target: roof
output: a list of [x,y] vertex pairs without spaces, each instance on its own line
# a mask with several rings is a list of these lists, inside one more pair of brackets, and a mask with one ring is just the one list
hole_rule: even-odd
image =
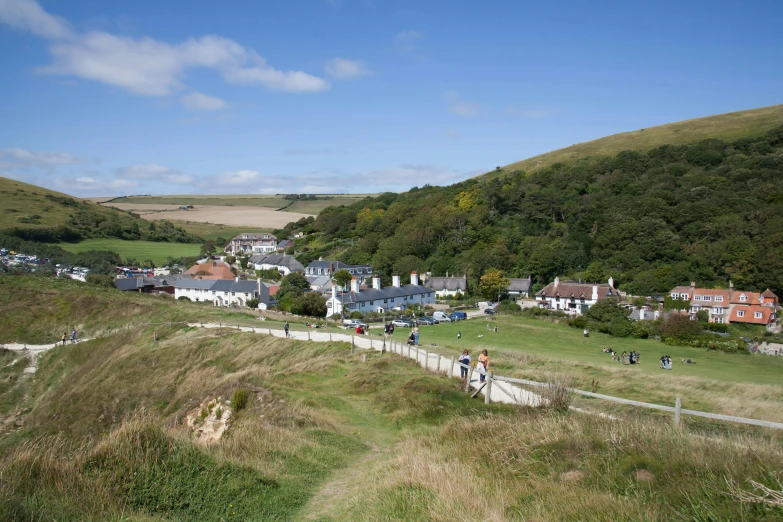
[[438,277],[428,277],[425,282],[425,286],[435,291],[460,291],[465,292],[467,289],[467,280],[466,275],[456,277],[452,276]]
[[276,295],[280,288],[280,285],[272,285],[268,287],[269,291],[269,296],[270,298]]
[[230,292],[251,293],[257,290],[257,280],[246,280],[242,281],[228,280],[189,279],[183,279],[175,283],[174,288],[204,290],[211,290],[223,292]]
[[135,290],[146,287],[157,287],[172,286],[179,280],[184,278],[178,275],[167,275],[165,276],[154,276],[150,277],[146,276],[133,277],[129,278],[118,278],[114,280],[115,287],[119,290],[124,291]]
[[[204,263],[195,265],[187,270],[184,274],[207,279],[234,279],[234,275],[231,271],[231,269],[228,264],[217,261],[208,261]],[[207,272],[209,275],[200,275],[196,276],[197,272]]]
[[525,293],[530,292],[532,286],[532,282],[531,278],[509,278],[510,283],[507,288],[507,291],[514,292],[520,292]]
[[[740,322],[766,325],[775,321],[775,310],[767,306],[757,305],[737,305],[732,309],[729,321],[732,322]],[[744,316],[740,317],[738,313],[740,311],[744,311]],[[756,318],[757,313],[761,314],[761,318]]]
[[281,249],[288,248],[289,246],[293,246],[294,242],[290,240],[286,239],[287,240],[280,241],[277,246],[278,249]]
[[307,265],[307,268],[315,268],[328,269],[331,267],[335,271],[343,269],[354,268],[367,268],[371,269],[373,268],[369,265],[364,264],[360,265],[349,265],[339,261],[320,260],[316,260]]
[[433,292],[435,290],[419,285],[409,285],[398,287],[386,287],[379,290],[372,288],[358,292],[352,292],[338,293],[337,299],[344,303],[355,303],[380,300],[405,296],[422,295]]
[[598,300],[617,295],[617,291],[607,283],[580,283],[569,281],[564,282],[558,282],[557,287],[554,282],[549,284],[542,290],[537,293],[537,296],[544,297],[570,297],[592,299],[593,287],[597,287]]
[[270,233],[261,234],[251,233],[245,234],[240,234],[231,239],[233,240],[255,240],[272,239],[276,240],[277,238],[276,236]]
[[269,254],[267,255],[255,255],[250,257],[249,262],[258,265],[266,264],[268,265],[284,267],[293,272],[304,272],[305,268],[295,257],[284,254]]
[[766,298],[769,298],[773,299],[777,301],[779,297],[775,294],[768,288],[761,295]]

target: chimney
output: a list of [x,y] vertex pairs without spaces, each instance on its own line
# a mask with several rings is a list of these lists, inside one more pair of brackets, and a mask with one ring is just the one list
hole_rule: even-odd
[[554,287],[557,288],[559,284],[559,278],[560,277],[556,276],[554,282]]
[[734,292],[734,288],[733,283],[730,279],[729,284],[729,303],[733,302]]
[[592,299],[593,301],[597,301],[598,299],[598,289],[597,285],[593,285],[592,288]]
[[257,280],[257,291],[259,298],[260,298],[262,294],[261,291],[262,283],[262,279],[259,277]]
[[401,284],[400,280],[400,276],[395,274],[395,275],[392,276],[392,286],[396,288],[400,288]]
[[418,287],[419,281],[419,277],[416,271],[413,271],[411,274],[411,285],[417,285]]
[[239,276],[235,276],[235,282],[239,282],[240,279]]
[[372,279],[372,283],[373,289],[380,290],[381,288],[381,280],[379,276],[375,275]]
[[360,290],[360,283],[357,277],[354,276],[351,281],[351,292],[358,293]]
[[332,284],[332,300],[334,304],[335,308],[336,307],[337,299],[336,289],[336,285],[333,281]]
[[614,288],[614,281],[612,277],[610,276],[608,280],[608,283],[610,287]]
[[690,298],[693,299],[694,299],[694,297],[696,289],[696,284],[695,282],[691,282],[690,286],[691,288],[691,293]]

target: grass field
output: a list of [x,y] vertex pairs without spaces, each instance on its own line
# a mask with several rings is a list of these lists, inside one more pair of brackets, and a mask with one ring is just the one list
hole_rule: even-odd
[[481,176],[491,178],[516,170],[530,172],[546,168],[557,162],[568,163],[577,159],[593,156],[613,156],[624,150],[647,150],[666,144],[688,143],[710,138],[733,140],[748,136],[758,136],[783,123],[783,104],[767,107],[705,117],[667,124],[609,136],[560,149],[507,165],[500,171],[490,172]]
[[[315,343],[164,324],[183,316],[198,320],[254,321],[250,314],[76,284],[76,282],[29,277],[2,277],[0,337],[15,332],[30,340],[65,322],[93,335],[111,326],[113,333],[96,340],[54,349],[44,354],[34,379],[24,376],[9,354],[0,350],[0,416],[24,416],[23,426],[0,435],[0,520],[350,520],[363,521],[386,520],[563,520],[778,520],[783,508],[737,501],[738,492],[755,490],[751,480],[777,490],[783,461],[780,434],[741,430],[694,431],[686,422],[679,430],[658,418],[624,417],[616,420],[578,413],[484,404],[462,392],[462,382],[425,372],[413,362],[391,354],[351,353],[347,343]],[[248,394],[247,407],[234,412],[228,432],[215,444],[205,443],[182,419],[209,398],[227,398],[240,388]],[[484,325],[476,321],[423,330],[423,340],[451,334],[448,327],[464,327],[463,334]],[[138,326],[143,321],[156,321],[156,326]],[[514,326],[501,320],[502,332]]]
[[194,244],[140,241],[129,241],[111,238],[85,240],[78,243],[58,243],[57,245],[65,250],[76,253],[92,250],[106,250],[118,253],[123,260],[134,259],[138,261],[152,260],[158,266],[164,266],[169,256],[176,258],[198,256],[200,251],[200,244]]
[[142,196],[120,197],[111,200],[109,204],[160,205],[226,206],[263,207],[277,209],[282,209],[287,212],[291,212],[315,215],[328,206],[348,205],[374,194],[336,194],[332,195],[318,195],[329,199],[322,199],[302,201],[295,201],[287,200],[280,196],[272,195],[179,195],[155,196]]
[[273,229],[264,229],[241,227],[236,227],[225,225],[207,223],[203,223],[187,221],[179,221],[171,220],[175,226],[180,227],[190,233],[206,239],[210,239],[214,240],[220,237],[230,240],[232,238],[243,233],[269,233]]

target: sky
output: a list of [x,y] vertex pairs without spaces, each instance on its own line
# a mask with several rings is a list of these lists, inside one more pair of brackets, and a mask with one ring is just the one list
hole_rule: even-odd
[[587,2],[348,0],[184,1],[0,0],[0,175],[80,196],[148,194],[350,193],[399,192],[415,186],[450,184],[534,155],[603,136],[701,116],[783,103],[783,30],[783,1],[732,1]]

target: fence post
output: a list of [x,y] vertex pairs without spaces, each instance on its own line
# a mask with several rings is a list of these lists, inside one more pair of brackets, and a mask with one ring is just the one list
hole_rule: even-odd
[[[351,339],[351,351],[352,355],[354,353],[355,343],[354,337],[352,334]],[[331,334],[330,337],[331,339]]]
[[451,357],[451,361],[449,377],[453,377],[454,373],[455,360],[455,356],[453,354]]
[[408,353],[407,354],[407,358],[411,359],[411,346],[412,345],[408,344],[408,350],[407,348]]
[[674,426],[677,427],[679,426],[680,420],[681,400],[678,396],[675,401],[674,422]]
[[439,372],[440,370],[441,360],[441,356],[438,354],[436,354],[437,357],[436,372]]
[[363,354],[362,358],[362,362],[365,363],[366,361],[366,354],[367,353]]
[[470,387],[470,384],[474,367],[474,365],[470,363],[469,367],[466,381],[465,392],[469,391]]
[[156,343],[157,341],[156,337],[156,333],[154,330],[153,334],[154,338],[153,336],[153,342]]
[[312,340],[311,339],[309,330],[307,334],[308,336],[308,341]]
[[490,404],[490,398],[493,381],[493,371],[491,370],[486,373],[488,373],[487,378],[487,383],[485,391],[485,404]]
[[424,362],[424,368],[425,370],[429,368],[428,367],[429,354],[427,350],[425,350],[424,353],[425,357]]
[[370,346],[371,344],[370,348],[373,349],[373,341],[374,340],[370,339]]
[[271,336],[272,335],[271,328],[268,329],[268,334]]

